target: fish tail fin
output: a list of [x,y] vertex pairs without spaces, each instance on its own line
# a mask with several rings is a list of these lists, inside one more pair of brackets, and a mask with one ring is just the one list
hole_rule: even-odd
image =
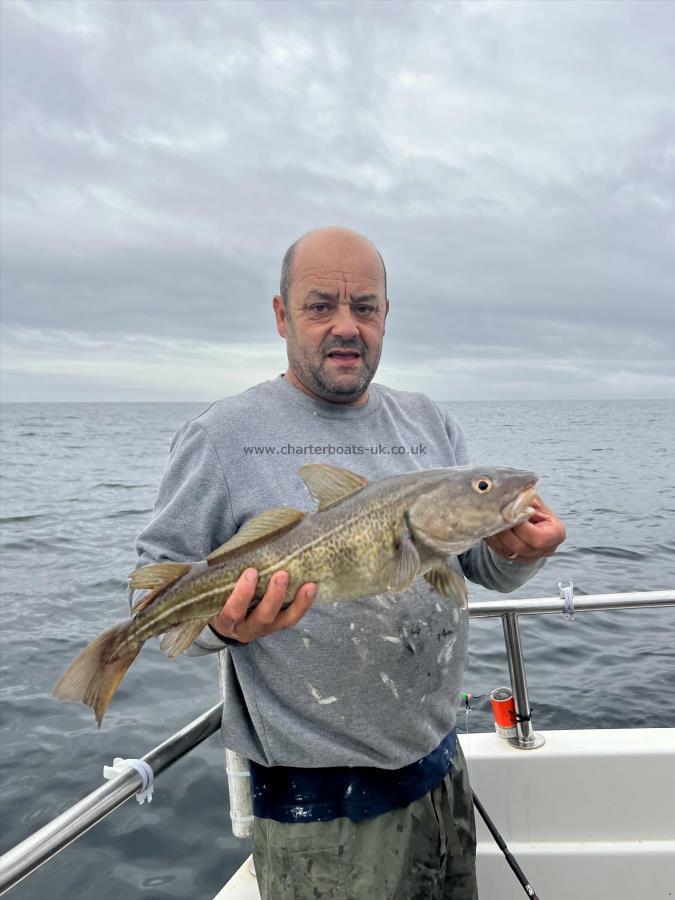
[[99,728],[107,708],[126,672],[137,656],[143,644],[139,643],[137,647],[124,655],[120,655],[117,649],[128,628],[130,623],[125,622],[108,630],[95,639],[71,664],[55,686],[53,696],[61,700],[79,701],[91,707],[94,711]]

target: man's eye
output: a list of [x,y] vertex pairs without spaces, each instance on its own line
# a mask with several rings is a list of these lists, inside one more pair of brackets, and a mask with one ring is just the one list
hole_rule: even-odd
[[375,307],[367,304],[359,304],[354,308],[358,315],[363,316],[370,316],[376,312]]
[[325,314],[329,309],[328,304],[322,303],[318,303],[310,306],[310,312],[317,314]]

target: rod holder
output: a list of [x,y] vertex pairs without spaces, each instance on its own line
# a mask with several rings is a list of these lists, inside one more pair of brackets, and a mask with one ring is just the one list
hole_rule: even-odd
[[520,749],[528,750],[540,748],[545,742],[544,737],[540,734],[535,733],[532,724],[532,718],[528,695],[518,617],[514,612],[508,612],[502,616],[504,634],[511,685],[515,708],[517,737],[508,740],[511,745]]

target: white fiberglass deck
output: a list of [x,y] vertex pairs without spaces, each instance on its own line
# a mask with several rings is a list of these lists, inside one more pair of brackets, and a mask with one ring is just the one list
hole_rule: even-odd
[[[542,900],[665,900],[675,895],[675,729],[545,731],[546,743],[541,749],[529,751],[515,749],[492,733],[460,736],[475,791]],[[522,900],[526,895],[477,814],[479,900]],[[259,892],[246,862],[219,894],[217,900],[258,900]]]

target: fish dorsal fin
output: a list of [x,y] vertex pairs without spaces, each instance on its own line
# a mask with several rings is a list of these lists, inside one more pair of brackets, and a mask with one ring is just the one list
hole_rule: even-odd
[[145,589],[149,590],[133,608],[132,613],[137,613],[146,607],[155,599],[157,595],[177,581],[193,567],[190,563],[164,562],[141,567],[133,571],[128,578],[129,588],[133,590]]
[[325,464],[304,464],[299,470],[299,475],[303,480],[320,510],[359,491],[368,483],[367,479],[349,470]]
[[191,563],[165,562],[141,567],[133,571],[129,576],[129,586],[133,589],[155,589],[168,587],[189,571],[191,567]]
[[304,512],[288,507],[278,507],[266,510],[246,522],[232,538],[211,553],[207,558],[209,565],[213,565],[220,562],[225,555],[245,545],[286,530],[301,520],[304,516]]

